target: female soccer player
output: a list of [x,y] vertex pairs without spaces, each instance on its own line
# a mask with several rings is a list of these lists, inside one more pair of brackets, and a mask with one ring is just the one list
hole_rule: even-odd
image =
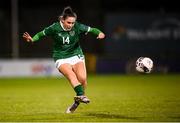
[[69,7],[65,7],[60,17],[59,16],[59,21],[54,23],[48,27],[44,28],[45,29],[41,31],[36,34],[32,37],[26,32],[23,34],[23,38],[28,42],[35,42],[41,39],[42,37],[47,36],[51,36],[54,41],[53,48],[53,60],[54,58],[56,68],[67,78],[76,93],[76,97],[75,95],[74,100],[75,101],[66,111],[66,113],[73,113],[81,102],[84,103],[89,103],[90,101],[86,95],[85,97],[85,89],[87,85],[87,76],[85,64],[84,55],[80,46],[79,42],[80,34],[84,33],[85,35],[89,32],[93,33],[93,34],[97,35],[97,39],[102,39],[106,36],[103,32],[96,28],[93,28],[77,22],[77,16],[75,12],[68,6]]

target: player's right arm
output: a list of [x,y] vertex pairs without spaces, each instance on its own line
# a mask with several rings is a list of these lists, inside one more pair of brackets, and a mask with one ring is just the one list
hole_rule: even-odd
[[54,29],[53,28],[55,25],[55,23],[54,23],[48,27],[46,27],[43,31],[39,32],[32,37],[28,34],[30,33],[25,32],[23,35],[23,38],[28,42],[34,42],[39,40],[45,36],[52,36],[54,33]]
[[45,36],[42,30],[41,32],[39,32],[32,37],[28,34],[30,33],[25,32],[23,35],[23,38],[28,42],[34,42],[39,40],[40,39]]

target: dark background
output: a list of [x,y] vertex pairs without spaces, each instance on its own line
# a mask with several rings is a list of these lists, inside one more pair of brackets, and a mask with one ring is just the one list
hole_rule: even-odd
[[[178,2],[167,0],[169,1],[157,1],[153,0],[149,1],[142,1],[120,0],[112,0],[108,1],[102,0],[53,0],[49,1],[41,0],[19,0],[18,5],[18,21],[19,50],[19,54],[18,58],[51,58],[52,44],[52,40],[48,37],[43,39],[35,44],[29,44],[22,40],[22,36],[23,32],[28,31],[32,36],[51,24],[56,21],[65,6],[71,6],[78,16],[78,21],[87,25],[98,28],[106,33],[108,32],[109,27],[107,27],[107,16],[115,14],[121,16],[122,14],[129,15],[151,15],[155,14],[156,16],[161,15],[177,15],[176,17],[179,19],[180,10]],[[84,35],[80,41],[84,52],[95,55],[97,59],[97,66],[96,68],[98,72],[112,73],[113,72],[130,72],[126,66],[129,66],[129,62],[133,62],[140,56],[145,55],[151,57],[154,61],[158,69],[155,70],[158,72],[180,72],[179,61],[180,61],[179,54],[179,47],[172,47],[173,52],[167,50],[165,55],[163,50],[163,52],[158,52],[157,48],[152,46],[152,51],[157,51],[156,53],[152,54],[152,52],[146,52],[146,50],[138,52],[135,54],[129,51],[124,52],[124,51],[119,49],[116,53],[109,52],[108,48],[112,49],[116,47],[111,47],[111,43],[107,46],[106,42],[110,40],[107,33],[106,40],[100,41],[96,40],[95,36],[91,34],[85,36]],[[7,0],[5,1],[1,1],[0,6],[0,36],[1,34],[0,43],[0,59],[12,59],[12,41],[11,22],[12,18],[11,13],[11,0]],[[143,48],[148,45],[144,42],[141,46],[137,47],[137,45],[134,50],[139,48]],[[172,43],[179,45],[179,39]],[[159,47],[164,47],[164,44],[160,44]],[[152,43],[152,45],[156,46],[156,43]],[[120,53],[123,54],[123,51],[125,55],[119,55]],[[151,43],[147,44],[151,46]],[[102,68],[107,68],[106,70]],[[165,45],[168,46],[168,43]]]

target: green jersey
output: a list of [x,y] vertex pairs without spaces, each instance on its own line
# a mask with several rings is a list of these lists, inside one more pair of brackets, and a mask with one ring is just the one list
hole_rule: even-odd
[[76,22],[72,29],[69,31],[68,31],[63,28],[63,24],[60,22],[56,22],[54,23],[48,27],[47,27],[42,31],[36,34],[33,38],[33,42],[39,40],[41,37],[48,36],[52,37],[53,41],[54,39],[53,46],[53,57],[56,62],[57,59],[61,59],[71,57],[76,55],[81,56],[83,55],[83,53],[79,43],[80,34],[85,34],[89,32],[91,32],[97,35],[101,32],[100,30],[96,28],[92,28],[83,24]]
[[81,33],[87,33],[90,29],[91,28],[83,24],[76,22],[73,28],[69,31],[67,31],[65,30],[60,22],[57,22],[51,25],[52,26],[46,27],[43,31],[44,35],[49,36],[51,36],[54,41],[53,44],[53,57],[55,61],[58,59],[60,59],[70,57],[76,55],[83,55],[83,53],[79,43],[79,37]]

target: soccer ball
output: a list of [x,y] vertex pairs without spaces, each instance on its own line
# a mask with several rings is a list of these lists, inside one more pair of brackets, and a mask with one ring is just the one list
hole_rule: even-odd
[[153,62],[150,58],[146,57],[141,57],[137,59],[136,64],[136,69],[138,72],[145,73],[151,73],[153,66]]

